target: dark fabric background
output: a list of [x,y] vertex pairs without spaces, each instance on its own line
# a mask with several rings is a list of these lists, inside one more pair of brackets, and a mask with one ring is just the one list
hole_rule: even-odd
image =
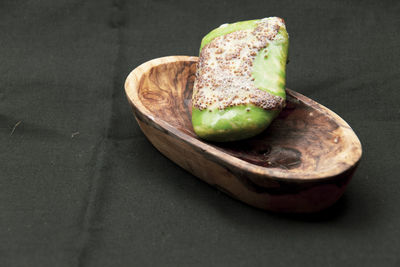
[[[107,0],[35,1],[5,0],[0,2],[0,266],[272,266],[400,266],[400,166],[399,161],[400,107],[400,4],[396,1],[326,1],[216,1],[119,1]],[[290,61],[287,72],[287,86],[327,106],[346,120],[359,136],[363,146],[363,159],[343,198],[331,208],[319,214],[304,216],[284,216],[257,210],[230,198],[181,169],[158,152],[145,138],[133,117],[123,89],[124,80],[131,70],[147,60],[168,55],[197,55],[201,39],[207,32],[223,23],[265,17],[274,15],[285,18],[290,36]]]

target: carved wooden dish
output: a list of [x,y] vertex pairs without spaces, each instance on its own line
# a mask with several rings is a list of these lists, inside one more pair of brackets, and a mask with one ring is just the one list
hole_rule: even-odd
[[162,153],[189,172],[231,196],[253,206],[263,209],[282,212],[313,212],[321,210],[335,203],[343,193],[360,159],[362,152],[360,141],[347,123],[337,115],[325,107],[302,95],[287,89],[287,106],[265,132],[251,139],[237,142],[223,143],[211,143],[199,139],[193,131],[191,123],[191,97],[196,68],[197,57],[181,56],[170,56],[149,61],[136,68],[128,76],[125,85],[126,94],[132,106],[134,114],[143,132],[154,146]]

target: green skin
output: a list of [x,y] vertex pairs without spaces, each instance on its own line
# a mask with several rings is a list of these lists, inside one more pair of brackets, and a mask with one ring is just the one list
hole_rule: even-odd
[[[195,133],[200,137],[206,140],[221,142],[234,141],[249,138],[258,134],[265,130],[279,113],[279,110],[265,110],[252,104],[229,107],[223,110],[214,109],[211,113],[208,108],[201,111],[196,108],[192,108],[192,122]],[[256,56],[253,65],[253,70],[252,75],[254,79],[255,86],[274,95],[282,97],[286,100],[285,85],[285,75],[288,47],[288,35],[285,29],[281,27],[274,41],[269,44],[266,49],[260,50]],[[258,20],[251,20],[230,24],[225,27],[215,29],[204,37],[201,44],[200,50],[215,38],[235,31],[255,28]]]

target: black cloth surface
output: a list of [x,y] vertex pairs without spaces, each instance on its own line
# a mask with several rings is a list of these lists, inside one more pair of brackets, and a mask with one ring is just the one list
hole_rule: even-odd
[[[399,162],[400,136],[400,4],[396,1],[229,1],[163,1],[64,0],[18,1],[5,0],[0,3],[0,266],[379,266],[400,266],[400,166]],[[255,209],[231,198],[186,172],[157,151],[143,135],[134,119],[123,88],[125,78],[132,69],[150,59],[170,55],[197,55],[201,39],[209,31],[223,23],[264,17],[279,16],[285,19],[290,37],[290,61],[287,71],[287,87],[306,95],[336,112],[350,124],[361,140],[363,147],[363,158],[343,198],[331,208],[318,214],[291,216],[275,214]]]

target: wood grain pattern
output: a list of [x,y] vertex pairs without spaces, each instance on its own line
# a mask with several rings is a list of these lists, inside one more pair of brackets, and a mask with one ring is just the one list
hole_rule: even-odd
[[329,206],[339,199],[358,164],[361,157],[361,144],[349,125],[332,111],[296,92],[287,89],[287,106],[265,132],[253,138],[244,141],[225,143],[211,143],[198,139],[193,131],[191,123],[191,96],[195,76],[197,57],[173,56],[148,61],[137,68],[127,77],[125,87],[127,96],[132,106],[136,118],[143,132],[158,150],[176,163],[196,176],[213,185],[233,197],[259,208],[283,212],[311,212],[320,210]]

